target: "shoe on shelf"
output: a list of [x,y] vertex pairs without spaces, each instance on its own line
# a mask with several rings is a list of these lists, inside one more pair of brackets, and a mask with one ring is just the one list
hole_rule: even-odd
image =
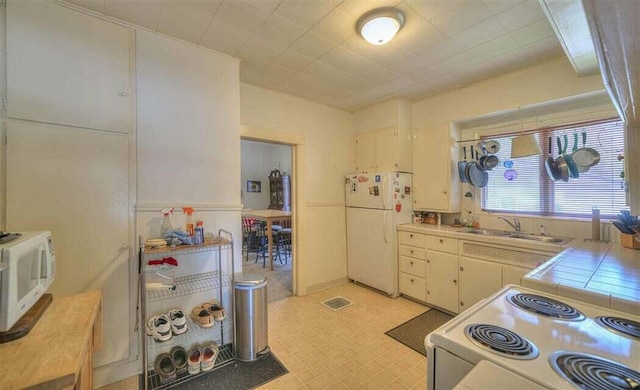
[[166,314],[162,314],[150,318],[147,325],[147,333],[149,336],[153,336],[154,340],[160,342],[169,340],[172,336],[170,321]]
[[219,321],[219,322],[223,321],[226,317],[225,311],[223,307],[219,304],[216,302],[212,303],[206,303],[201,306],[205,308],[211,312],[215,321]]
[[183,312],[179,309],[172,309],[166,314],[170,320],[171,328],[173,334],[178,335],[182,334],[187,332],[187,324],[186,317]]
[[200,326],[204,328],[211,328],[214,324],[213,314],[208,310],[200,306],[201,307],[195,307],[192,311],[191,318],[195,322]]
[[195,375],[201,372],[201,366],[202,354],[200,348],[200,346],[196,344],[196,345],[192,346],[188,353],[188,375]]
[[213,369],[218,355],[219,354],[219,350],[215,342],[210,343],[206,344],[201,348],[202,359],[201,360],[201,369],[204,373]]
[[171,349],[170,353],[169,353],[173,361],[176,370],[176,374],[179,376],[187,372],[188,368],[188,359],[187,352],[184,348],[180,346],[176,346]]
[[177,377],[176,369],[172,357],[167,353],[161,353],[156,359],[154,365],[155,372],[159,375],[161,384],[165,384],[174,381]]

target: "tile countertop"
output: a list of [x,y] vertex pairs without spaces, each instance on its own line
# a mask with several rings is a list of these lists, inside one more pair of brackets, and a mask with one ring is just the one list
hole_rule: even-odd
[[414,232],[488,243],[500,243],[525,248],[558,253],[555,257],[531,271],[522,280],[522,285],[542,291],[637,315],[640,311],[640,251],[624,248],[617,243],[600,242],[578,239],[574,239],[563,245],[526,241],[509,237],[483,236],[467,233],[460,233],[461,227],[442,226],[421,224],[398,225],[398,230]]

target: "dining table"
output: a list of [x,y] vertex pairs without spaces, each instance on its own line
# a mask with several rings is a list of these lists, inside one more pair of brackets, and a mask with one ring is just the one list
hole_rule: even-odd
[[270,269],[273,270],[273,244],[272,225],[273,221],[291,221],[292,212],[273,209],[265,209],[263,210],[251,210],[243,211],[241,215],[248,217],[252,217],[262,221],[265,221],[267,225],[268,251],[269,257]]

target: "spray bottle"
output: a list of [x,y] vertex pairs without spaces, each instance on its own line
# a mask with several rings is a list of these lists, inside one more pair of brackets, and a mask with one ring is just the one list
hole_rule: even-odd
[[183,211],[186,216],[187,216],[186,223],[186,233],[191,237],[195,236],[194,235],[194,230],[193,215],[192,215],[194,210],[190,207],[183,207]]
[[173,214],[174,209],[172,208],[166,208],[160,211],[163,213],[163,221],[161,227],[161,234],[164,238],[165,235],[173,230],[170,220],[170,214]]
[[203,244],[204,242],[204,234],[203,221],[197,221],[195,229],[194,242],[194,244]]

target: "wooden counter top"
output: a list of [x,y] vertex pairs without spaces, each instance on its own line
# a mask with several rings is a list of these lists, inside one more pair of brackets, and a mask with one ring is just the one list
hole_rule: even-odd
[[52,389],[72,388],[81,381],[81,388],[91,388],[91,352],[102,348],[102,299],[100,291],[97,290],[61,298],[55,298],[31,332],[22,338],[0,345],[0,364],[2,374],[0,376],[0,389],[19,389],[23,388]]

